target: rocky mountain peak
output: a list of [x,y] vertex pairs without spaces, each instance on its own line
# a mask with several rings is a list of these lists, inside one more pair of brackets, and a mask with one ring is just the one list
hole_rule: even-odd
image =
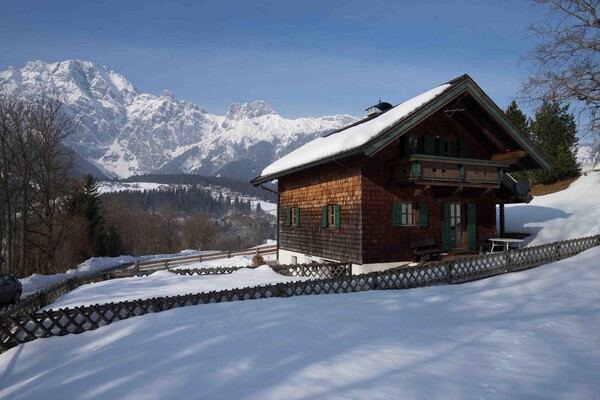
[[235,103],[231,105],[229,110],[226,115],[226,118],[229,119],[237,120],[245,118],[255,118],[276,113],[267,102],[260,100],[256,100],[252,102],[240,104],[241,103]]
[[166,99],[174,101],[175,99],[175,98],[172,93],[168,90],[164,90],[161,95],[160,98],[162,99]]
[[0,89],[11,95],[30,100],[43,91],[57,94],[62,102],[65,113],[79,122],[77,132],[70,136],[67,144],[83,158],[112,175],[126,177],[135,174],[163,172],[168,173],[195,173],[249,179],[254,177],[277,157],[286,154],[323,133],[332,131],[357,120],[349,116],[291,119],[279,118],[259,118],[278,114],[264,100],[232,104],[225,117],[211,114],[191,103],[177,100],[167,89],[159,97],[139,91],[126,78],[104,66],[87,61],[69,60],[53,63],[30,61],[21,69],[13,68],[0,72]]

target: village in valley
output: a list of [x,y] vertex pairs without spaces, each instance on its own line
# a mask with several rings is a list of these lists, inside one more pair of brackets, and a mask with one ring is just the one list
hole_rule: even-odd
[[[182,1],[139,9],[128,3],[118,16],[112,8],[118,3],[49,6],[34,0],[50,19],[72,18],[65,28],[26,12],[21,4],[10,0],[0,21],[0,37],[13,38],[11,45],[0,44],[0,345],[0,399],[593,399],[600,390],[600,200],[599,102],[598,0],[533,0],[526,6],[513,0],[494,6],[463,0],[456,3],[399,7],[392,2],[366,8],[363,2],[345,4],[197,4]],[[226,114],[211,112],[225,98],[266,98],[283,109],[281,115],[263,99],[232,104]],[[127,16],[136,9],[143,17],[165,24],[153,27]],[[205,90],[206,106],[187,90]],[[112,65],[139,79],[136,87]],[[107,32],[98,21],[112,21],[114,29]],[[47,35],[47,49],[39,48],[40,34]],[[432,30],[416,22],[427,16]],[[419,31],[418,46],[407,38]],[[79,59],[103,59],[112,66]],[[174,86],[181,99],[163,88]],[[215,42],[189,40],[197,35]]]

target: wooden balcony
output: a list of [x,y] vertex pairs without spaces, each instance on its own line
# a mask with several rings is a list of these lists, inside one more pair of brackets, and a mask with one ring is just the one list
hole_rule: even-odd
[[391,165],[391,178],[395,181],[427,185],[462,186],[498,188],[503,180],[504,169],[511,164],[504,161],[458,158],[423,155],[413,155],[405,159],[393,161]]

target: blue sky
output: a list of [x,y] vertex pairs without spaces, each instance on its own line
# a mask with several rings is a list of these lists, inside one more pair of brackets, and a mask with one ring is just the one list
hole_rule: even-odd
[[543,19],[542,11],[523,0],[368,1],[249,1],[136,1],[6,0],[0,3],[0,71],[12,66],[21,68],[27,61],[39,59],[50,63],[70,59],[89,60],[106,66],[122,74],[142,91],[157,95],[167,88],[176,98],[193,102],[210,112],[223,115],[231,103],[264,99],[280,114],[289,118],[338,114],[362,115],[365,108],[381,99],[395,104],[465,73],[470,74],[498,105],[504,108],[518,93],[521,83],[527,76],[528,70],[519,64],[519,57],[533,48],[534,43],[526,37],[526,27]]

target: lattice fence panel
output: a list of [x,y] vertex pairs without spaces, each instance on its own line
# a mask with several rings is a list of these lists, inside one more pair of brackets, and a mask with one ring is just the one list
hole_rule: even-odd
[[225,267],[207,268],[203,268],[173,269],[169,269],[170,272],[182,275],[211,275],[226,274],[230,274],[243,268],[250,268],[248,267],[239,267]]
[[351,276],[351,265],[347,263],[328,263],[324,264],[310,264],[288,265],[280,265],[273,267],[275,271],[285,276],[300,277],[329,278],[333,278],[347,276]]

